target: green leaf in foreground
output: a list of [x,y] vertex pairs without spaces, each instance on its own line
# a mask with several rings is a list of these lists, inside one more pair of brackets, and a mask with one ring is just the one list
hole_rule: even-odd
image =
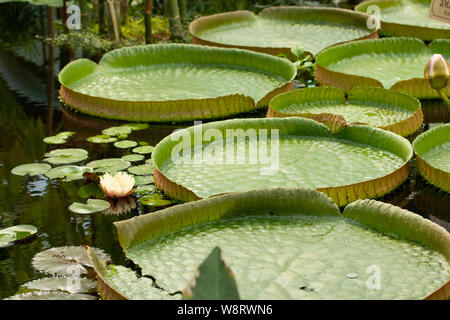
[[107,158],[109,159],[105,159],[93,161],[88,163],[87,166],[92,168],[97,172],[104,173],[108,172],[109,173],[115,173],[115,172],[123,170],[127,168],[131,165],[131,163],[125,160],[118,158]]
[[92,143],[109,143],[117,141],[117,138],[107,135],[103,134],[104,135],[100,135],[92,136],[86,139],[88,141]]
[[155,147],[151,146],[139,146],[141,147],[137,147],[132,150],[134,153],[143,154],[147,154],[152,153]]
[[183,292],[184,299],[201,300],[239,300],[240,298],[234,276],[230,268],[226,265],[221,256],[221,251],[219,247],[215,247],[209,255],[200,266],[197,270],[194,277],[188,287]]
[[3,229],[0,230],[0,248],[6,247],[10,245],[14,242],[19,240],[23,240],[37,233],[37,229],[35,226],[29,225],[19,225],[15,226]]
[[41,163],[32,163],[28,164],[24,164],[14,167],[11,171],[12,174],[22,176],[28,175],[33,176],[37,175],[44,174],[51,169],[51,166],[47,164]]
[[142,197],[139,199],[141,203],[147,206],[152,206],[157,207],[164,206],[174,203],[170,200],[164,199],[162,195],[158,193],[153,193],[155,194],[146,195]]
[[74,132],[64,131],[66,132],[61,132],[56,135],[47,137],[43,139],[44,142],[48,144],[62,144],[66,143],[68,138],[72,136],[72,135],[76,133]]
[[88,158],[88,153],[86,150],[77,148],[69,148],[65,149],[57,149],[45,154],[46,158],[44,161],[57,165],[62,164],[66,164],[79,162],[84,160]]
[[88,199],[86,204],[77,202],[74,202],[69,208],[72,212],[80,214],[88,214],[103,211],[109,208],[111,204],[107,201],[99,199]]
[[124,149],[133,147],[137,146],[137,142],[129,140],[121,140],[123,141],[118,141],[114,143],[114,145],[117,149],[118,148]]

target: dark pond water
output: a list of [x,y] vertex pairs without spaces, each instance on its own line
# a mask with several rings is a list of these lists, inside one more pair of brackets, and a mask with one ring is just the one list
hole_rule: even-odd
[[[21,284],[45,276],[33,269],[30,262],[35,254],[47,248],[70,245],[88,245],[103,249],[110,254],[115,264],[125,264],[125,259],[118,242],[113,222],[119,220],[150,212],[155,209],[137,203],[137,207],[123,215],[117,216],[98,213],[90,215],[75,215],[67,209],[75,201],[84,201],[77,193],[84,181],[64,182],[57,180],[49,180],[43,176],[28,178],[12,175],[10,170],[17,165],[42,160],[44,153],[56,148],[67,147],[83,148],[89,151],[90,160],[111,157],[120,157],[127,152],[115,148],[110,144],[92,144],[85,141],[87,137],[98,134],[103,130],[118,123],[75,114],[63,109],[58,100],[58,85],[56,75],[66,59],[56,49],[54,63],[44,63],[42,57],[42,49],[38,43],[27,50],[22,48],[13,52],[0,48],[0,229],[19,224],[31,224],[36,226],[39,232],[37,237],[27,243],[0,250],[0,299],[13,295]],[[381,199],[422,215],[450,230],[450,195],[436,189],[417,176],[413,165],[410,179],[395,191]],[[167,125],[151,125],[149,129],[133,133],[129,138],[138,141],[145,141],[153,145],[179,127]],[[48,145],[43,142],[43,138],[65,130],[78,132],[75,138],[65,145]],[[264,110],[252,116],[264,117]]]

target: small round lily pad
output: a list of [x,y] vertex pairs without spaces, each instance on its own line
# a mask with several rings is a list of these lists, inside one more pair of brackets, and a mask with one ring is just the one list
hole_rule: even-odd
[[103,136],[104,135],[113,136],[119,136],[128,135],[130,134],[132,130],[131,127],[125,126],[114,126],[116,127],[111,127],[102,131]]
[[37,229],[35,226],[29,225],[18,225],[16,226],[15,226],[3,229],[0,230],[0,248],[6,247],[12,244],[16,241],[25,239],[37,233]]
[[[32,260],[32,264],[35,269],[41,272],[49,274],[65,276],[79,276],[83,274],[87,274],[87,270],[85,267],[91,267],[87,253],[85,248],[81,246],[67,246],[63,247],[56,247],[37,253]],[[101,256],[103,261],[109,261],[110,257],[102,250],[94,247],[95,252]]]
[[154,148],[153,146],[139,146],[141,147],[137,147],[132,150],[134,153],[143,154],[148,154],[153,152]]
[[44,142],[48,144],[62,144],[66,143],[67,139],[76,133],[74,132],[64,131],[66,132],[61,132],[56,135],[47,137],[43,139]]
[[144,155],[136,154],[129,154],[131,155],[126,155],[121,157],[122,160],[133,162],[142,161],[145,157]]
[[84,160],[88,158],[88,153],[86,150],[77,148],[70,148],[66,149],[57,149],[45,154],[46,158],[44,161],[57,165],[60,164],[66,164],[79,162]]
[[28,164],[24,164],[14,167],[11,171],[12,174],[22,176],[28,175],[33,176],[37,175],[44,174],[51,169],[51,166],[47,164],[43,163],[32,163]]
[[101,135],[92,136],[86,139],[88,141],[92,143],[109,143],[117,141],[117,139],[116,137],[112,137],[108,135],[103,134]]
[[157,189],[158,188],[154,185],[143,185],[138,187],[135,192],[137,194],[147,194],[155,192]]
[[150,165],[144,164],[143,165],[135,166],[128,168],[128,172],[135,175],[149,175],[153,174],[154,170],[154,167]]
[[144,130],[150,127],[149,126],[147,123],[128,123],[124,125],[123,126],[131,128],[132,131],[135,131]]
[[127,169],[131,164],[130,162],[119,158],[109,158],[100,160],[93,161],[88,163],[87,166],[92,168],[97,172],[104,173],[109,172],[107,173],[112,173],[123,170]]
[[154,181],[154,180],[153,176],[135,176],[135,186],[139,186],[153,183]]
[[142,197],[139,199],[141,203],[147,206],[151,206],[158,207],[168,205],[174,203],[170,200],[164,199],[162,195],[158,193],[153,193],[155,194],[146,195]]
[[70,210],[75,213],[82,214],[88,214],[103,211],[109,208],[111,204],[107,201],[99,199],[88,199],[86,204],[82,203],[76,202],[69,206],[69,210]]
[[118,148],[124,149],[133,147],[137,146],[137,142],[129,140],[121,140],[123,141],[118,141],[114,143],[114,145],[117,149]]
[[83,179],[83,173],[88,172],[93,172],[93,169],[89,167],[83,166],[59,166],[61,167],[56,167],[50,170],[45,174],[49,179],[64,178],[68,181],[78,180],[79,179]]

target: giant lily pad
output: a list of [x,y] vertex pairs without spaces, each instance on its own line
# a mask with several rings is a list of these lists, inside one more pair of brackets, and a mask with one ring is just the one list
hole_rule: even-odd
[[413,143],[413,147],[416,154],[417,164],[419,172],[425,179],[434,185],[450,193],[450,124],[445,124],[433,128],[418,136]]
[[320,121],[326,120],[329,116],[338,115],[344,118],[347,123],[362,123],[388,130],[403,136],[411,135],[421,126],[423,119],[420,101],[408,95],[390,90],[378,88],[355,88],[349,91],[348,97],[341,89],[329,87],[317,87],[315,88],[307,88],[291,91],[280,95],[274,98],[269,104],[268,117],[276,117],[299,116],[310,118]]
[[[382,87],[406,93],[421,99],[438,98],[438,94],[431,87],[424,77],[424,69],[431,56],[436,53],[441,54],[448,60],[450,59],[450,40],[436,40],[427,46],[419,39],[409,38],[385,38],[374,40],[365,40],[339,45],[325,50],[316,57],[317,64],[316,77],[320,84],[338,87],[347,91],[356,86],[367,86]],[[446,92],[450,96],[450,82]]]
[[67,164],[79,162],[84,160],[88,158],[88,153],[86,150],[77,148],[70,148],[66,149],[57,149],[45,154],[46,158],[44,161],[57,165],[62,164]]
[[401,184],[408,176],[408,167],[407,163],[412,156],[412,148],[407,140],[391,132],[362,125],[349,125],[333,134],[329,128],[322,124],[310,119],[292,117],[281,119],[277,118],[265,119],[238,119],[209,123],[180,130],[165,138],[157,145],[152,157],[156,168],[154,177],[157,186],[170,196],[181,201],[189,201],[224,193],[276,187],[306,187],[315,188],[326,193],[341,206],[358,199],[379,197],[391,191]]
[[239,11],[222,13],[199,18],[191,23],[190,28],[194,43],[226,47],[233,47],[247,49],[276,55],[282,53],[292,58],[291,48],[300,47],[314,55],[325,48],[338,43],[365,38],[377,38],[377,31],[367,29],[366,23],[368,15],[344,9],[300,7],[274,7],[265,9],[257,15],[249,11]]
[[6,247],[10,245],[16,241],[23,240],[32,236],[37,233],[37,227],[30,225],[17,225],[0,230],[0,248]]
[[380,9],[381,27],[381,34],[391,36],[400,36],[415,37],[424,40],[433,40],[441,38],[450,38],[450,24],[429,18],[430,10],[430,0],[368,0],[356,6],[354,10],[361,12],[367,12],[370,6],[376,6]]
[[25,164],[19,165],[13,168],[11,171],[12,174],[22,176],[28,175],[32,176],[44,174],[50,170],[51,166],[47,164],[41,163],[32,163],[28,164]]
[[207,47],[184,44],[168,44],[130,47],[114,50],[104,55],[98,65],[88,59],[79,59],[67,65],[58,76],[62,86],[60,92],[63,101],[82,112],[107,118],[146,121],[185,121],[195,119],[217,118],[253,110],[267,105],[271,97],[278,93],[291,89],[296,72],[294,65],[285,59],[247,51]]
[[[316,190],[301,189],[271,189],[224,195],[180,205],[157,212],[114,223],[117,228],[120,243],[127,257],[140,266],[142,275],[152,276],[163,294],[181,292],[193,278],[197,268],[215,246],[219,246],[223,252],[222,257],[234,274],[241,299],[404,299],[447,298],[450,272],[450,235],[446,230],[430,221],[398,207],[372,200],[359,200],[346,207],[342,215],[336,205],[325,195]],[[95,254],[91,253],[89,257],[99,277],[100,294],[105,298],[112,297],[114,292],[124,298],[133,298],[133,291],[142,292],[142,285],[154,292],[147,284],[139,283],[139,279],[130,277],[125,280],[121,272],[111,272],[96,263]],[[155,298],[152,293],[146,298]]]

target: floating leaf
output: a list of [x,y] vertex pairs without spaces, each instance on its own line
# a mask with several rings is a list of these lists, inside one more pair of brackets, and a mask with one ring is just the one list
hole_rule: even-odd
[[135,162],[142,161],[145,157],[144,155],[136,154],[132,154],[128,155],[125,155],[120,158],[126,161]]
[[154,166],[154,162],[152,158],[148,159],[144,162],[148,165]]
[[101,188],[100,187],[97,183],[88,183],[80,188],[77,192],[77,195],[81,198],[86,199],[91,197],[94,196],[97,198],[103,198],[105,195]]
[[86,139],[88,141],[92,143],[109,143],[117,141],[117,139],[116,137],[112,137],[108,135],[95,135],[97,136],[92,136]]
[[88,214],[103,211],[109,208],[111,204],[107,201],[99,199],[88,199],[86,204],[82,203],[76,202],[69,206],[69,210],[70,210],[75,213],[82,214]]
[[[87,269],[84,267],[91,267],[85,247],[80,246],[67,246],[63,247],[56,247],[38,253],[33,257],[32,262],[33,267],[37,270],[49,274],[53,274],[63,276],[79,276],[83,274],[87,274]],[[95,252],[102,257],[103,260],[110,260],[109,256],[101,249],[95,248]]]
[[137,146],[137,142],[129,140],[121,140],[123,141],[118,141],[114,143],[114,145],[116,148],[120,148],[124,149],[133,147]]
[[154,181],[154,180],[153,176],[135,176],[135,186],[139,186],[153,183]]
[[150,144],[148,142],[144,141],[140,141],[139,144],[141,146],[147,146]]
[[143,154],[148,154],[152,152],[153,152],[154,148],[153,146],[139,146],[141,147],[137,147],[132,150],[134,153]]
[[47,164],[41,163],[31,163],[29,164],[25,164],[14,167],[11,171],[12,174],[22,176],[28,175],[32,176],[44,174],[51,169],[51,166]]
[[153,185],[145,185],[137,187],[135,193],[140,194],[147,194],[155,192],[157,189],[157,187]]
[[47,158],[43,160],[53,164],[66,164],[78,162],[82,161],[88,158],[88,153],[86,150],[77,148],[69,148],[67,149],[57,149],[45,154]]
[[93,169],[89,167],[83,166],[59,166],[61,167],[56,167],[52,169],[45,174],[49,179],[63,178],[67,181],[71,181],[81,179],[83,179],[83,173],[88,172],[93,172]]
[[102,131],[103,136],[104,135],[113,136],[122,136],[124,135],[128,136],[131,132],[132,131],[131,127],[123,126],[114,126],[116,127],[111,127]]
[[94,290],[97,286],[96,282],[86,278],[62,276],[58,277],[48,277],[32,281],[25,283],[22,287],[27,289],[45,291],[64,291],[70,293],[88,293]]
[[93,161],[88,163],[87,166],[92,168],[97,172],[104,173],[108,172],[109,173],[114,173],[128,168],[131,164],[130,162],[119,158],[107,158],[109,159],[105,159]]
[[62,292],[48,291],[35,291],[37,292],[32,292],[21,294],[15,295],[5,299],[6,300],[96,300],[98,299],[94,296],[86,294],[74,294]]
[[194,277],[188,287],[183,292],[184,299],[201,300],[239,300],[240,298],[234,275],[231,270],[222,259],[222,253],[219,247],[215,247],[197,270]]
[[132,174],[139,175],[149,175],[153,174],[154,168],[155,167],[146,164],[142,164],[144,165],[135,166],[128,168],[128,172]]
[[27,238],[36,234],[38,230],[35,226],[29,225],[18,225],[16,226],[15,226],[3,229],[0,230],[0,248],[6,247],[10,245],[14,242],[19,240],[23,240]]
[[156,207],[164,206],[174,203],[170,200],[164,199],[162,195],[158,193],[153,193],[155,194],[146,195],[144,196],[139,199],[141,203],[147,206],[151,206]]
[[131,128],[132,131],[135,131],[144,130],[150,127],[149,126],[147,123],[128,123],[124,125],[123,126]]
[[76,133],[74,132],[64,131],[66,132],[61,132],[56,135],[47,137],[43,139],[44,142],[48,144],[62,144],[66,143],[67,139]]

